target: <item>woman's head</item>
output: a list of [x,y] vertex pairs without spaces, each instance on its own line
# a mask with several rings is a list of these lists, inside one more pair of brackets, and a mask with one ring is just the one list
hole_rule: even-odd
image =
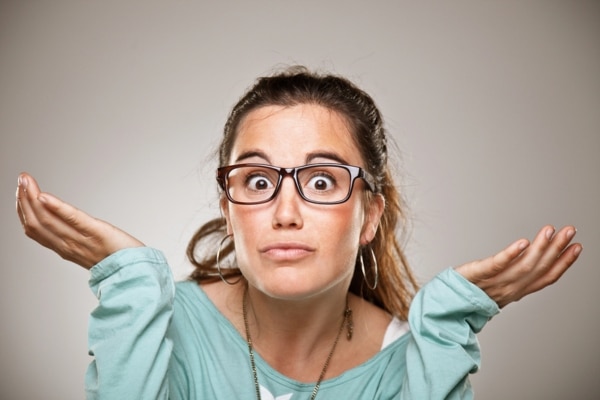
[[365,163],[344,118],[334,111],[316,104],[300,104],[291,106],[268,105],[249,112],[237,129],[229,161],[230,165],[221,176],[222,187],[227,190],[227,198],[222,198],[222,210],[227,222],[227,232],[233,235],[237,265],[250,285],[271,297],[293,299],[306,299],[323,294],[346,293],[351,281],[360,243],[367,244],[373,239],[384,207],[383,197],[379,195],[364,196],[371,188],[363,178],[351,179],[353,173],[360,174]]
[[[396,237],[396,228],[403,228],[403,204],[392,179],[387,160],[387,143],[381,115],[371,97],[345,78],[333,75],[313,73],[302,67],[293,67],[283,72],[270,76],[259,78],[233,108],[224,127],[224,135],[219,151],[219,167],[237,163],[235,152],[238,136],[250,119],[254,120],[257,115],[264,111],[297,109],[301,106],[327,111],[338,118],[358,154],[355,163],[364,168],[375,179],[374,192],[385,199],[385,208],[375,235],[367,240],[361,240],[365,253],[363,259],[366,265],[368,280],[372,283],[375,270],[369,248],[373,250],[378,265],[379,285],[375,290],[370,290],[363,280],[358,254],[352,255],[355,265],[351,290],[401,317],[406,317],[409,303],[416,286]],[[233,229],[223,220],[215,220],[201,228],[194,237],[188,248],[188,256],[198,268],[192,277],[200,281],[214,275],[214,257],[210,256],[198,261],[195,252],[199,242],[214,233],[224,233],[226,229]],[[366,212],[374,197],[370,191],[364,190],[363,203]],[[301,164],[277,165],[290,168]],[[256,159],[251,161],[269,163],[265,160]],[[283,131],[281,141],[287,140]],[[231,246],[224,251],[233,251]]]

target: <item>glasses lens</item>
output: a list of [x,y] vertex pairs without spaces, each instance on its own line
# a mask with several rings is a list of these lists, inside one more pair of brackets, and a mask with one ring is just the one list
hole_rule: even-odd
[[351,178],[350,173],[344,166],[330,165],[324,166],[309,166],[298,170],[298,183],[303,195],[311,201],[319,203],[333,203],[345,200],[350,191],[351,185]]
[[230,198],[237,202],[244,203],[253,203],[265,201],[272,195],[276,188],[279,177],[278,171],[270,168],[258,166],[242,166],[231,170],[227,177],[227,188]]

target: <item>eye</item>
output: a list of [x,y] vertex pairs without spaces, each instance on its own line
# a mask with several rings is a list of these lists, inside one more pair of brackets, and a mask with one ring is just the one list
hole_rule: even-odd
[[305,185],[306,188],[317,191],[326,191],[330,190],[334,188],[336,184],[336,180],[333,176],[329,174],[324,171],[319,171],[312,174],[309,179]]
[[263,173],[259,172],[252,172],[247,175],[245,181],[245,185],[248,189],[257,191],[261,191],[273,189],[275,185],[272,180],[268,176]]

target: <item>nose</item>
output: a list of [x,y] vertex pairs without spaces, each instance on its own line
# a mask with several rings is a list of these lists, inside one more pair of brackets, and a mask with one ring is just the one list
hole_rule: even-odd
[[275,209],[274,211],[272,224],[273,228],[293,227],[299,229],[303,227],[303,221],[300,209],[301,204],[303,201],[299,194],[292,176],[285,176],[282,180],[279,192],[274,200],[273,199]]

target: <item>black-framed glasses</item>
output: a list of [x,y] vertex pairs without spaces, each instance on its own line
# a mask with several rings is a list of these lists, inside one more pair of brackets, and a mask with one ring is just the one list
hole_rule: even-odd
[[289,176],[294,180],[297,191],[305,201],[318,204],[338,204],[347,201],[351,195],[355,180],[359,178],[363,179],[370,191],[375,192],[376,188],[375,180],[373,176],[360,167],[342,164],[328,163],[311,164],[290,168],[285,168],[264,164],[245,163],[217,168],[217,181],[231,203],[248,205],[259,204],[269,202],[277,196],[284,177]]

